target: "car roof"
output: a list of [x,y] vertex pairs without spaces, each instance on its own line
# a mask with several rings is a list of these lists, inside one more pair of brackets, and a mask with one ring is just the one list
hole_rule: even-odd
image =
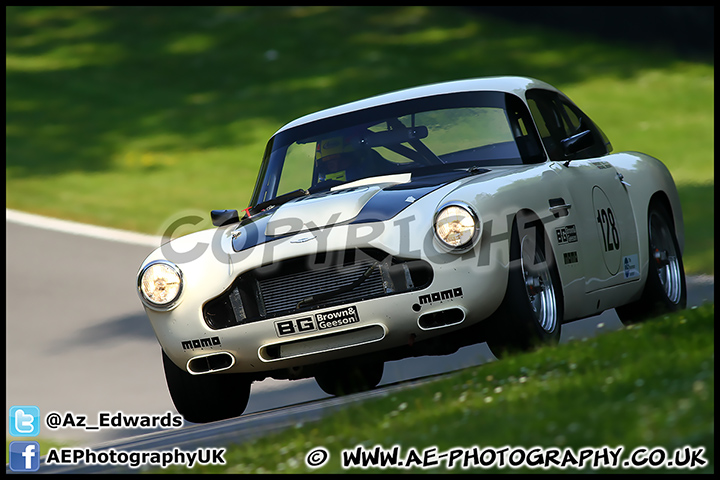
[[531,88],[540,88],[555,91],[559,91],[550,85],[539,80],[527,77],[507,76],[498,76],[467,79],[437,83],[404,89],[367,98],[326,109],[306,115],[288,123],[279,129],[276,134],[291,128],[318,120],[360,110],[365,108],[407,100],[443,94],[472,91],[497,91],[515,94],[524,99],[524,92]]

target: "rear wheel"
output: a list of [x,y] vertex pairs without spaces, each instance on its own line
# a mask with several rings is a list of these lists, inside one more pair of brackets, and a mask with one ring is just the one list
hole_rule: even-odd
[[541,224],[520,213],[513,224],[510,249],[510,268],[506,293],[502,303],[498,310],[490,320],[490,328],[487,339],[488,346],[494,355],[499,358],[509,353],[529,350],[539,345],[558,343],[560,336],[560,326],[563,316],[563,299],[559,277],[553,255]]
[[170,395],[177,411],[188,421],[194,423],[204,423],[231,418],[239,416],[244,412],[249,400],[251,381],[244,374],[215,374],[191,375],[175,365],[163,350],[162,355],[166,380]]
[[616,308],[616,312],[623,323],[627,325],[639,322],[662,313],[680,310],[686,308],[687,298],[686,283],[682,258],[670,215],[666,209],[659,204],[652,204],[649,210],[648,218],[649,260],[648,274],[644,289],[640,299],[630,304]]
[[350,394],[373,389],[380,383],[384,370],[384,362],[374,362],[360,365],[356,365],[348,363],[344,363],[329,365],[322,373],[318,373],[315,377],[317,383],[323,391],[331,395],[337,396]]

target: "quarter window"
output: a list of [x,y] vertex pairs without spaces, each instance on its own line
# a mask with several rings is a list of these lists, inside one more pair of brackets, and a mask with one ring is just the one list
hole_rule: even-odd
[[[605,155],[612,150],[611,145],[604,133],[576,106],[569,99],[555,92],[537,89],[527,91],[527,98],[529,107],[536,124],[543,143],[551,160],[560,161],[598,157]],[[589,147],[569,155],[565,154],[561,141],[585,130],[590,130],[593,141]]]

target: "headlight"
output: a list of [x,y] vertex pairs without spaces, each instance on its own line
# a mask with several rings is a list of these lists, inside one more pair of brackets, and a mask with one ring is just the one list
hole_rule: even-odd
[[464,253],[474,246],[481,233],[481,226],[478,216],[470,206],[461,202],[452,202],[442,206],[435,215],[434,228],[435,234],[441,245],[450,251],[456,253]]
[[183,285],[182,273],[178,267],[171,263],[164,261],[154,261],[145,266],[140,273],[138,277],[138,289],[141,299],[145,305],[152,309],[164,311],[172,309],[176,305],[182,291]]

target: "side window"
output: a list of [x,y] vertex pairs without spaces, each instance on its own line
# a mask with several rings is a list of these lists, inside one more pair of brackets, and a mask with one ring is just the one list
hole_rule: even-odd
[[508,95],[506,107],[506,112],[516,144],[524,163],[541,163],[545,161],[546,157],[541,145],[535,129],[533,126],[533,121],[530,113],[523,102],[517,97]]
[[[544,145],[551,159],[555,161],[589,158],[601,156],[610,152],[612,148],[604,133],[581,111],[564,97],[553,92],[537,89],[527,91],[527,100],[536,123]],[[593,142],[590,146],[574,154],[566,156],[561,141],[584,130],[590,130]]]
[[560,101],[565,111],[567,116],[571,120],[572,130],[568,133],[571,135],[578,133],[583,130],[590,130],[593,140],[592,146],[582,150],[572,156],[572,159],[580,159],[598,157],[608,154],[612,151],[612,146],[609,140],[603,131],[585,114],[576,106],[562,98]]
[[568,133],[572,134],[576,132],[580,129],[580,120],[576,114],[569,105],[562,103],[564,118],[570,123],[567,125],[568,129]]
[[[556,104],[542,91],[528,91],[527,98],[531,113],[534,119],[541,137],[542,142],[546,149],[551,160],[555,161],[564,160],[564,155],[562,149],[561,140],[567,137],[566,130],[566,126]],[[532,95],[531,92],[538,92]]]

